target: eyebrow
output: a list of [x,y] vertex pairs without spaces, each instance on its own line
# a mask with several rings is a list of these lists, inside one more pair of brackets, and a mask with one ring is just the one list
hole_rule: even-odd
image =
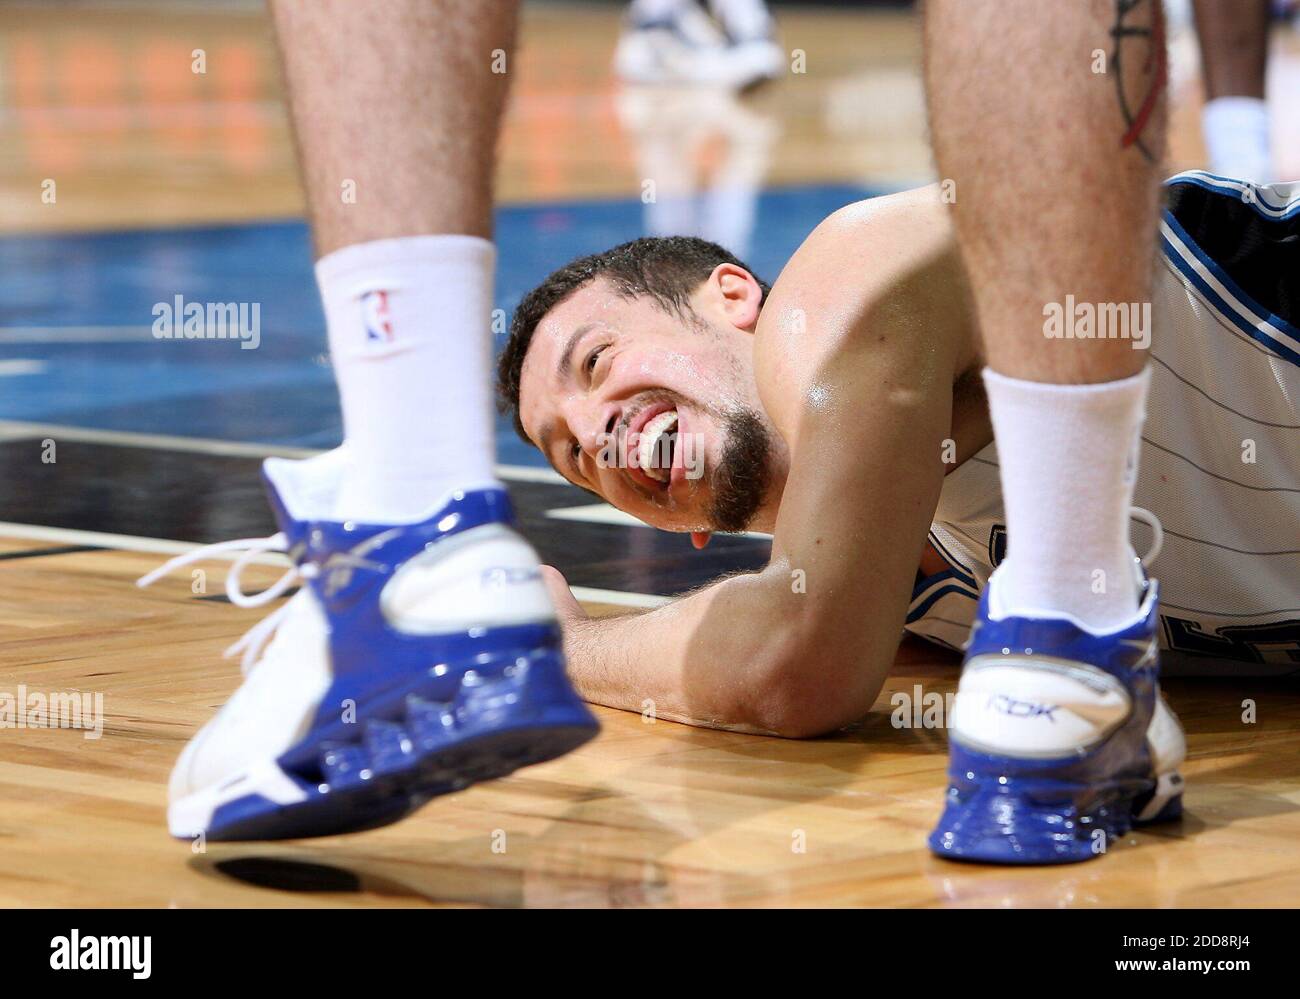
[[556,372],[557,378],[562,380],[568,376],[572,366],[572,354],[575,347],[582,338],[599,324],[593,322],[589,322],[581,325],[574,330],[567,339],[557,365]]

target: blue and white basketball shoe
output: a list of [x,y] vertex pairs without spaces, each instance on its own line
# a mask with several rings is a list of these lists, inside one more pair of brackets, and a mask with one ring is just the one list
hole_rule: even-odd
[[999,616],[994,574],[982,597],[972,630],[950,723],[949,787],[944,811],[928,842],[934,854],[952,859],[1009,864],[1067,863],[1095,858],[1135,823],[1161,821],[1181,815],[1182,779],[1178,772],[1186,751],[1182,729],[1158,691],[1157,584],[1144,581],[1145,594],[1135,618],[1109,634],[1093,634],[1072,618]]
[[[565,754],[595,736],[598,724],[566,679],[559,628],[533,550],[513,529],[509,498],[499,487],[456,492],[416,522],[396,526],[339,522],[329,517],[347,454],[343,448],[306,461],[267,459],[263,470],[281,532],[271,538],[221,543],[178,557],[140,581],[143,586],[178,566],[225,550],[246,549],[226,578],[230,600],[245,607],[267,602],[301,579],[305,584],[282,608],[255,626],[231,652],[243,649],[246,680],[219,713],[187,744],[170,777],[168,823],[174,837],[220,840],[277,839],[361,831],[398,820],[434,797]],[[239,571],[258,553],[285,551],[294,565],[272,588],[250,598],[238,590]]]

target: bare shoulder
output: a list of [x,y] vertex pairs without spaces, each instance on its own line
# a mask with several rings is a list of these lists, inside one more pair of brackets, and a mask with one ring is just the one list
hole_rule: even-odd
[[945,241],[952,239],[951,208],[942,200],[940,185],[933,184],[922,187],[850,203],[831,214],[816,227],[790,263],[797,263],[805,252],[820,257],[829,253],[849,252],[854,259],[881,262],[911,249],[924,250],[936,240]]
[[907,334],[937,295],[946,270],[951,270],[954,244],[948,206],[942,203],[938,185],[931,186],[852,203],[832,213],[813,230],[779,276],[766,301],[755,334],[755,375],[765,408],[788,442],[804,398],[828,369],[837,368],[844,357],[870,348],[886,332]]

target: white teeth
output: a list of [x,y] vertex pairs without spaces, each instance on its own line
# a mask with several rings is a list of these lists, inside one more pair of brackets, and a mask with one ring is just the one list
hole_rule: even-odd
[[649,476],[661,482],[669,481],[672,469],[655,467],[655,461],[658,456],[666,456],[665,452],[657,451],[659,439],[675,427],[678,419],[676,411],[671,410],[660,414],[649,420],[640,433],[638,444],[638,467]]

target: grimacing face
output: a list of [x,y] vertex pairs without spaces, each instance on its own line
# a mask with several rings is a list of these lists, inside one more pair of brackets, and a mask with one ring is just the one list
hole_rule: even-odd
[[751,345],[762,297],[758,283],[743,269],[724,263],[691,296],[692,317],[671,314],[646,295],[626,299],[600,277],[580,288],[545,315],[535,330],[521,371],[520,416],[526,434],[561,475],[650,525],[672,531],[742,530],[767,498],[772,435],[754,384]]

